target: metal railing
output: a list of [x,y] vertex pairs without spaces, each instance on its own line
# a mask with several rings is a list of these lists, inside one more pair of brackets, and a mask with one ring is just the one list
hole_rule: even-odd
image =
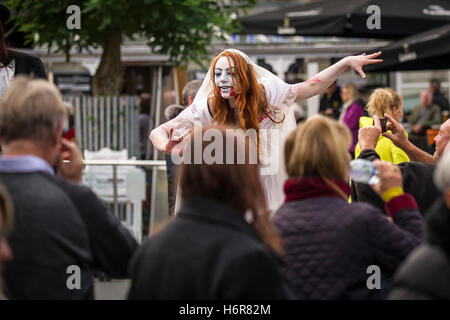
[[128,157],[134,157],[139,155],[140,151],[139,128],[139,109],[137,106],[138,96],[75,96],[73,100],[75,131],[77,143],[81,150],[97,151],[105,147],[114,150],[128,149]]
[[151,200],[150,219],[150,223],[149,230],[153,229],[155,216],[156,192],[156,170],[161,169],[166,170],[166,160],[83,160],[84,165],[95,166],[112,166],[113,170],[113,177],[112,181],[113,185],[113,195],[114,215],[119,219],[118,183],[118,169],[117,171],[118,166],[136,166],[147,167],[152,168],[153,171],[151,189]]

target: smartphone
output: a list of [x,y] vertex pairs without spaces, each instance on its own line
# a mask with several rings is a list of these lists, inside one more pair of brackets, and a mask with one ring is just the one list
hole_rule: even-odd
[[382,132],[383,133],[387,131],[387,123],[388,119],[384,117],[380,117],[382,118],[379,118],[381,126]]

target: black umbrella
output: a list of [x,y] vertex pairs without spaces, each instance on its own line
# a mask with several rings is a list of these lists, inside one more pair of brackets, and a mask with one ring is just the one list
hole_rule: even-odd
[[369,65],[365,66],[365,70],[369,72],[382,71],[416,70],[437,69],[445,69],[450,68],[450,24],[393,42],[385,47],[378,49],[383,52],[382,57],[384,62],[377,65]]
[[[329,36],[375,38],[398,39],[450,23],[450,1],[446,0],[322,0],[303,4],[296,4],[276,10],[248,16],[240,19],[242,26],[242,33],[251,34],[292,34],[307,36]],[[375,11],[367,12],[367,8],[372,5],[376,5],[380,10],[380,29],[372,28],[373,24],[367,24],[368,19],[373,15]]]

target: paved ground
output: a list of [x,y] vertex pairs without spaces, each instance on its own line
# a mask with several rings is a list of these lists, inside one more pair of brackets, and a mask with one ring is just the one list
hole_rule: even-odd
[[130,280],[119,280],[103,281],[95,280],[94,284],[95,298],[98,300],[124,300],[128,292],[130,284]]

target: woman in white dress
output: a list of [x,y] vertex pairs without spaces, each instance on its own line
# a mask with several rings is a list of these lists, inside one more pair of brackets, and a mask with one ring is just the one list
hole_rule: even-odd
[[297,84],[289,85],[270,72],[252,62],[248,56],[239,50],[227,49],[219,54],[212,60],[210,68],[191,106],[187,108],[174,119],[163,124],[153,130],[149,136],[155,148],[166,153],[181,153],[180,143],[186,138],[187,134],[174,135],[174,129],[188,132],[194,125],[209,126],[215,123],[237,125],[245,131],[252,129],[256,131],[258,139],[258,154],[261,165],[260,172],[269,208],[273,213],[284,201],[283,185],[287,177],[284,168],[283,151],[285,138],[296,125],[293,108],[288,108],[293,102],[309,98],[322,92],[339,77],[341,73],[350,67],[365,77],[362,67],[367,64],[380,63],[382,59],[374,59],[382,53],[380,52],[369,55],[348,56],[319,73],[310,80]]

